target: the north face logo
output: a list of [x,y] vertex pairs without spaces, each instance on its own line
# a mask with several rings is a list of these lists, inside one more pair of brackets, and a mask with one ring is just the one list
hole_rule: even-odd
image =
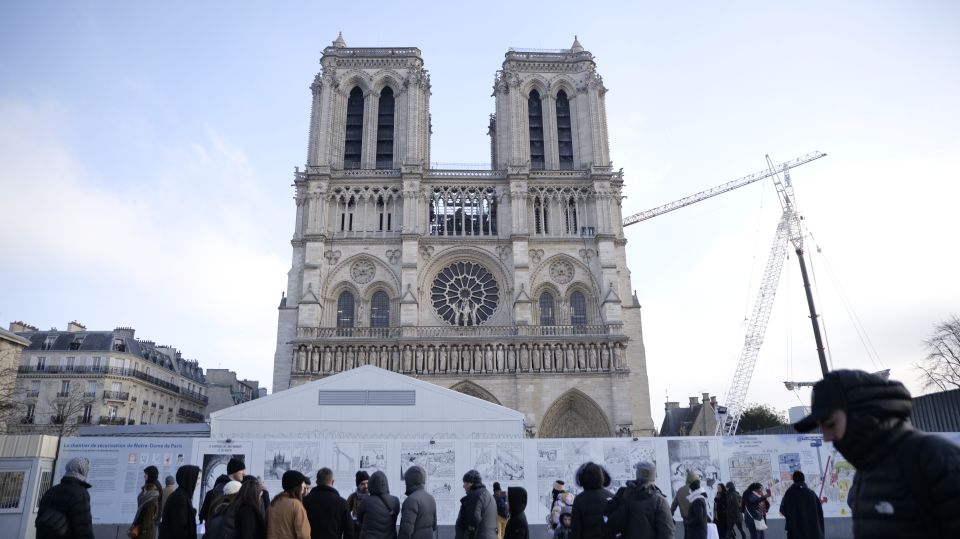
[[894,507],[890,502],[882,501],[875,505],[876,512],[880,514],[890,515],[894,515]]

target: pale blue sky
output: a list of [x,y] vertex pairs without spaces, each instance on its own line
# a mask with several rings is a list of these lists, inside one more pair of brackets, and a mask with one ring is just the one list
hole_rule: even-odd
[[[946,2],[659,2],[590,4],[557,2],[403,3],[252,3],[5,2],[0,8],[0,230],[0,323],[20,319],[46,328],[77,319],[93,329],[132,325],[140,337],[174,345],[206,367],[224,366],[269,385],[276,334],[276,307],[286,282],[293,222],[292,167],[304,164],[311,84],[321,51],[342,31],[350,46],[418,46],[432,78],[433,161],[479,163],[488,160],[487,117],[493,110],[492,81],[508,47],[566,48],[578,34],[605,80],[612,158],[627,180],[624,214],[640,211],[763,168],[765,152],[782,161],[817,149],[830,155],[793,172],[799,206],[879,355],[873,361],[857,338],[821,257],[812,259],[836,367],[886,368],[918,390],[910,364],[924,356],[921,342],[935,322],[960,309],[954,212],[960,176],[960,3]],[[780,212],[772,186],[758,184],[627,229],[633,285],[644,308],[644,327],[654,418],[659,426],[664,396],[683,401],[703,391],[724,395],[743,337],[743,324]],[[809,397],[782,389],[784,379],[817,379],[818,371],[795,261],[789,260],[749,397],[784,409]]]

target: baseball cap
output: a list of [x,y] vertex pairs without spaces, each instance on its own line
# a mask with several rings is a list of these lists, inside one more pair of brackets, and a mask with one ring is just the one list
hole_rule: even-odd
[[838,409],[845,409],[847,404],[845,391],[843,386],[838,378],[829,373],[813,386],[811,413],[793,425],[798,432],[806,433],[817,427],[818,423],[824,420]]

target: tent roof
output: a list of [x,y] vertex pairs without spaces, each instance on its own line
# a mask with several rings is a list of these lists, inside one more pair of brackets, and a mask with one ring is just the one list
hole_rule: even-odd
[[[428,382],[372,366],[363,366],[209,414],[213,436],[230,429],[229,424],[241,422],[265,422],[258,430],[266,434],[270,431],[287,432],[294,422],[322,423],[334,430],[346,432],[356,429],[367,430],[375,423],[384,431],[396,431],[399,435],[415,423],[421,428],[437,430],[467,429],[472,432],[483,431],[482,424],[517,424],[517,433],[522,433],[523,413]],[[403,392],[407,400],[405,404],[344,404],[336,398],[328,398],[336,391],[355,392],[372,391],[387,396],[388,400]]]

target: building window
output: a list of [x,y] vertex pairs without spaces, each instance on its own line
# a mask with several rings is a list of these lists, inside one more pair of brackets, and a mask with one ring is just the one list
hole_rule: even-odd
[[430,228],[430,235],[456,235],[493,236],[497,235],[497,197],[495,189],[491,187],[472,187],[444,186],[434,188],[429,208]]
[[76,358],[74,357],[67,357],[66,359],[65,370],[67,371],[71,371],[75,370]]
[[124,343],[123,339],[119,338],[115,338],[113,344],[112,349],[113,351],[124,352],[126,351],[126,346]]
[[95,396],[97,389],[97,381],[88,381],[86,393],[85,397],[91,397]]
[[363,130],[364,98],[362,90],[358,87],[354,87],[349,95],[347,106],[344,158],[343,169],[359,169],[361,166]]
[[15,471],[0,471],[0,512],[14,512],[21,508],[21,501],[24,491],[25,481],[27,472],[20,470]]
[[437,314],[451,325],[466,326],[482,325],[496,310],[499,302],[499,287],[497,281],[487,269],[476,263],[465,261],[454,263],[440,271],[434,279],[431,289],[431,301]]
[[571,325],[576,326],[583,326],[587,324],[587,314],[585,297],[583,293],[579,291],[574,291],[570,297],[571,319]]
[[35,414],[36,406],[33,404],[28,404],[26,407],[26,417],[29,421],[32,424],[33,420]]
[[393,169],[394,122],[394,97],[393,90],[389,87],[385,87],[381,92],[379,100],[378,114],[376,165],[376,169]]
[[545,292],[541,294],[539,301],[540,317],[540,326],[551,326],[556,325],[554,305],[554,297],[550,292]]
[[577,199],[573,197],[568,198],[564,207],[564,216],[565,234],[577,234],[578,230]]
[[354,312],[355,302],[353,294],[348,291],[344,291],[339,295],[337,303],[337,318],[336,322],[338,328],[350,328],[354,327]]
[[37,396],[39,395],[40,387],[40,381],[36,380],[32,380],[34,381],[31,381],[31,388],[30,390],[31,396]]
[[94,372],[98,372],[101,370],[102,362],[102,358],[99,356],[94,356],[92,359],[92,368]]
[[84,406],[82,416],[79,422],[86,424],[91,422],[92,416],[92,405],[88,404]]
[[41,346],[41,350],[51,350],[56,342],[57,337],[55,335],[51,335],[46,337],[44,342]]
[[118,409],[117,405],[110,405],[108,408],[108,417],[111,418],[116,418],[118,414]]
[[356,206],[356,202],[355,198],[351,196],[344,206],[344,210],[340,214],[340,232],[353,231],[354,213]]
[[390,305],[388,295],[383,291],[378,291],[372,295],[371,304],[370,327],[376,327],[380,328],[389,327],[390,323]]
[[545,152],[543,122],[542,104],[539,92],[536,90],[532,90],[529,95],[528,102],[528,116],[530,147],[530,165],[532,170],[543,170],[545,167]]
[[66,397],[70,390],[70,381],[68,380],[62,380],[61,383],[61,387],[60,391],[58,395],[60,397]]
[[46,365],[46,357],[37,357],[37,363],[36,370],[39,371],[45,371]]
[[534,200],[534,210],[535,232],[538,234],[549,234],[549,216],[548,205],[543,198],[538,196]]
[[556,101],[557,131],[559,154],[559,168],[562,170],[573,170],[573,151],[570,108],[568,99],[565,92],[562,90],[557,94]]

